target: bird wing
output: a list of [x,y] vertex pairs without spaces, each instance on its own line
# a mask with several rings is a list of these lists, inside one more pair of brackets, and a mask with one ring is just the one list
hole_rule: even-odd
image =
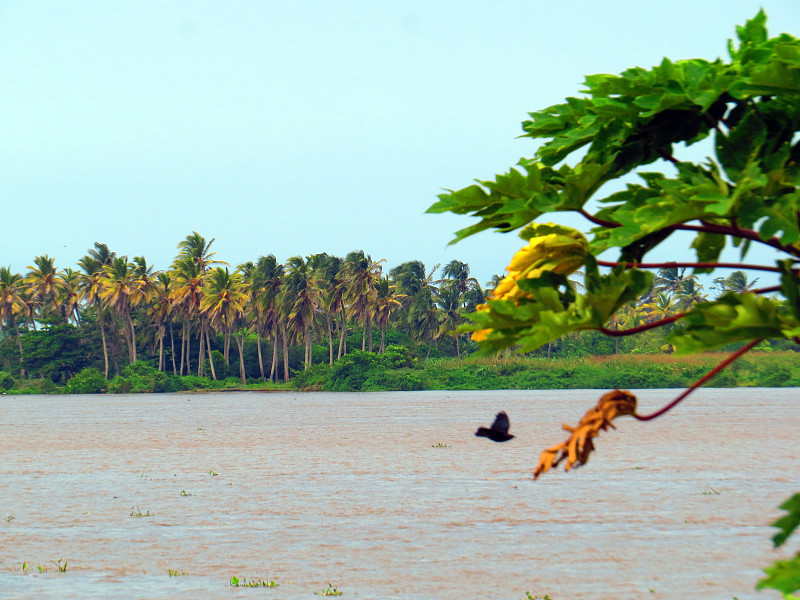
[[491,427],[491,429],[505,433],[508,433],[509,427],[510,426],[509,419],[507,415],[503,410],[497,414],[494,422]]

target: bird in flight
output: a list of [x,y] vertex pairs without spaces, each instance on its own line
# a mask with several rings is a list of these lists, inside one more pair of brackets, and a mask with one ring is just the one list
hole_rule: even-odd
[[508,433],[510,422],[509,424],[509,419],[505,411],[502,411],[497,414],[493,423],[490,428],[480,427],[476,431],[475,435],[479,437],[486,437],[496,442],[504,442],[516,437]]

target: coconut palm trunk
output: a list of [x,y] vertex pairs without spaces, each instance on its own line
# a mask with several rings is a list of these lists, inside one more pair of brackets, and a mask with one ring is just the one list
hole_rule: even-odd
[[288,382],[290,377],[289,374],[289,367],[288,344],[287,333],[286,328],[284,323],[281,323],[281,339],[283,356],[284,370],[284,381]]
[[175,348],[174,335],[172,323],[170,320],[169,325],[170,338],[171,350],[171,361],[172,363],[173,375],[177,375],[176,363],[175,356]]
[[207,348],[208,352],[209,364],[213,381],[214,380],[217,380],[214,363],[213,356],[211,349],[209,327],[204,321],[204,327],[206,343]]
[[205,333],[204,326],[201,322],[198,341],[199,343],[198,358],[197,377],[203,377],[204,373],[203,364],[205,356],[204,333]]
[[274,382],[276,379],[277,369],[278,347],[279,339],[278,332],[276,331],[273,338],[272,345],[272,358],[271,362],[270,375],[269,379]]
[[243,330],[240,334],[235,334],[237,346],[238,346],[239,360],[239,368],[241,381],[244,386],[247,382],[245,369],[243,351],[244,343],[244,339],[245,335]]
[[261,336],[259,330],[257,333],[257,350],[260,372],[261,381],[265,380],[263,359],[262,355]]
[[337,359],[340,358],[347,353],[346,342],[346,330],[347,326],[346,321],[346,310],[343,305],[340,314],[340,333],[339,346],[337,355]]

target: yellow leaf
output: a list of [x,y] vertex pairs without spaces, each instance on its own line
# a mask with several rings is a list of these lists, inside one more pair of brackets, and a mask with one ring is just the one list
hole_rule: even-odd
[[627,391],[622,391],[617,389],[603,395],[596,406],[587,412],[575,429],[565,424],[563,428],[572,434],[567,440],[543,451],[540,456],[539,462],[534,472],[534,479],[551,468],[557,466],[562,460],[567,459],[565,470],[578,467],[588,462],[589,456],[594,449],[593,438],[598,435],[600,431],[615,427],[611,421],[619,416],[633,415],[636,408],[636,397]]

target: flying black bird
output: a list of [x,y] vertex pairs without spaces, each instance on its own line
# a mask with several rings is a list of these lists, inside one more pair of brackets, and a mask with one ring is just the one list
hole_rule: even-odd
[[490,428],[479,427],[476,432],[475,435],[479,437],[486,437],[496,442],[504,442],[516,437],[508,433],[509,427],[509,420],[507,415],[503,410],[497,414],[493,424]]

